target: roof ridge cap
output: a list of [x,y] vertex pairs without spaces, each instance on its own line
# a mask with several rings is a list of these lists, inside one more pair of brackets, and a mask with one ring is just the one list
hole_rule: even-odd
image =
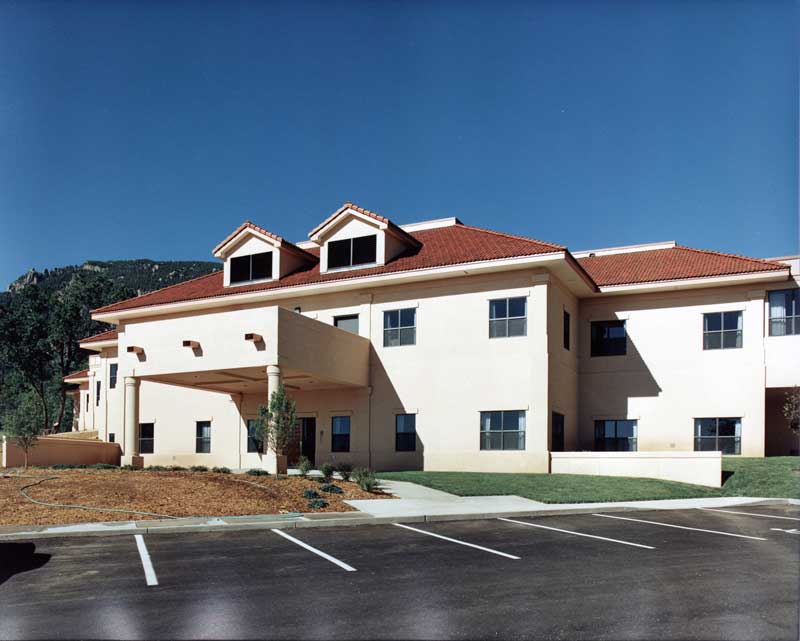
[[160,292],[192,282],[214,276],[218,274],[223,274],[223,269],[219,269],[206,274],[161,288],[119,301],[105,305],[101,307],[90,310],[90,313],[101,312],[107,308],[129,301],[135,300],[155,293]]
[[789,266],[784,264],[764,259],[757,258],[726,252],[696,248],[676,244],[675,249],[683,249],[698,253],[710,254],[730,258],[734,258],[781,268],[789,269]]
[[[458,226],[499,236],[520,240],[524,240],[553,247],[559,250],[567,250],[566,246],[556,244],[525,236],[517,235],[478,227],[461,223],[453,226]],[[423,230],[427,232],[431,230]]]

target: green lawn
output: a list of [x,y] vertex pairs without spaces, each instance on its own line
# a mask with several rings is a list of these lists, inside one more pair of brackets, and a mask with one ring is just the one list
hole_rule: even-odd
[[516,495],[547,503],[571,503],[732,496],[800,498],[800,457],[744,458],[726,457],[722,464],[726,481],[720,490],[696,485],[651,479],[557,474],[534,474],[406,471],[378,473],[378,478],[412,482],[461,496]]

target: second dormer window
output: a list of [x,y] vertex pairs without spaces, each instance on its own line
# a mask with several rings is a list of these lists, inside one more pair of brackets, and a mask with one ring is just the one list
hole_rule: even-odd
[[365,236],[333,241],[328,242],[327,251],[328,251],[327,264],[328,268],[331,269],[376,263],[377,235]]
[[259,280],[268,279],[272,277],[272,252],[264,252],[262,253],[236,257],[230,259],[230,284]]

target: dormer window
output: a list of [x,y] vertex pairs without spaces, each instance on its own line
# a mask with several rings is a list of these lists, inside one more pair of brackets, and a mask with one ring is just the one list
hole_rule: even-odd
[[327,268],[332,269],[377,263],[377,235],[372,235],[330,241],[327,245]]
[[230,259],[230,282],[231,284],[268,279],[272,278],[273,266],[273,252],[263,252],[249,255],[234,257]]

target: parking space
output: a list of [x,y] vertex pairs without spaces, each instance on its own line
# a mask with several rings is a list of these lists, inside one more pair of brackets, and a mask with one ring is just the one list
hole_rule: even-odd
[[774,506],[720,511],[703,510],[628,512],[372,526],[250,531],[50,540],[38,541],[28,566],[0,576],[0,638],[441,638],[497,636],[501,638],[560,637],[603,638],[744,638],[797,639],[800,572],[800,536],[790,533],[800,525],[800,508]]

